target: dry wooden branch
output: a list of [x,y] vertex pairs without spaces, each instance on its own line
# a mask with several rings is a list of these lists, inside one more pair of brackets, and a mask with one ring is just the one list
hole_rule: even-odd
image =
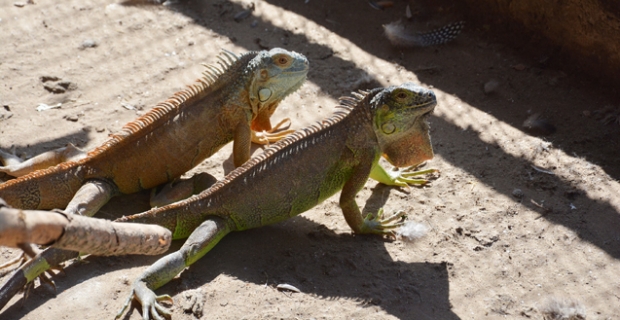
[[62,212],[14,209],[4,205],[0,198],[0,245],[14,247],[27,243],[32,243],[97,255],[116,255],[133,254],[154,255],[164,253],[168,248],[171,242],[172,235],[170,231],[160,226],[143,224],[114,222],[107,220],[74,215],[66,215]]

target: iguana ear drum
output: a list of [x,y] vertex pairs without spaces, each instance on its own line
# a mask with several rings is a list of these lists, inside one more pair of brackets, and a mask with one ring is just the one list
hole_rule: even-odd
[[428,160],[432,159],[434,155],[429,135],[427,130],[417,133],[413,130],[409,130],[411,134],[404,135],[399,139],[386,143],[383,148],[383,156],[393,165],[397,167],[406,167],[416,165]]
[[260,101],[263,102],[267,101],[271,96],[272,95],[272,91],[270,89],[266,88],[263,88],[258,91]]

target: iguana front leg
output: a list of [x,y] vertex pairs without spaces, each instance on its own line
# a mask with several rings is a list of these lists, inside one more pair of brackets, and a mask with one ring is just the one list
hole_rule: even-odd
[[115,319],[119,319],[123,314],[131,302],[135,298],[142,306],[142,315],[144,320],[148,320],[152,317],[158,320],[163,319],[162,315],[169,317],[172,313],[159,303],[165,300],[172,301],[171,297],[167,295],[157,296],[153,291],[167,283],[184,269],[198,260],[208,252],[226,235],[232,231],[231,225],[217,216],[203,222],[199,227],[194,230],[179,251],[170,254],[158,260],[145,271],[133,284],[132,292]]
[[252,142],[258,144],[268,144],[276,142],[282,139],[296,130],[288,130],[291,124],[290,118],[285,118],[277,124],[272,129],[268,130],[256,131],[252,130]]
[[395,237],[395,229],[403,225],[402,218],[405,212],[400,212],[386,219],[383,218],[383,209],[380,209],[376,216],[369,214],[364,218],[355,200],[356,194],[362,189],[365,184],[372,169],[380,166],[377,164],[373,165],[371,160],[361,162],[362,164],[354,168],[353,173],[344,185],[342,190],[339,203],[345,218],[348,224],[355,233],[362,234],[370,234],[387,235],[391,237]]
[[233,159],[235,167],[239,167],[248,160],[250,159],[251,153],[251,143],[252,131],[248,123],[241,121],[236,127],[234,131],[233,154]]
[[[417,185],[421,186],[426,185],[429,181],[425,179],[414,179],[410,177],[412,177],[429,173],[438,172],[438,169],[430,169],[418,171],[408,171],[412,169],[410,168],[404,170],[392,171],[388,171],[379,164],[377,163],[372,169],[370,173],[370,178],[389,186],[409,187],[409,185]],[[411,168],[415,168],[415,166]]]
[[22,176],[37,170],[43,169],[68,161],[76,161],[86,156],[87,153],[71,144],[66,147],[60,148],[43,153],[24,161],[15,155],[0,150],[0,162],[5,164],[4,166],[0,166],[0,172],[3,172],[11,176],[18,177]]

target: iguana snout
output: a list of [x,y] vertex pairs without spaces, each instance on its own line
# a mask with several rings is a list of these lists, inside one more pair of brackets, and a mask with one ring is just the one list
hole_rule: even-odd
[[383,94],[376,97],[375,109],[374,128],[384,157],[393,165],[399,167],[404,167],[416,165],[433,158],[434,155],[430,139],[428,119],[437,103],[433,90],[426,89],[412,83],[407,83],[397,87],[392,87],[385,90]]

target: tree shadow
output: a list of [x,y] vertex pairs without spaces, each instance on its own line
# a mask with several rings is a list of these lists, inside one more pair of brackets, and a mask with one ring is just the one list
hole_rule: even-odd
[[[330,9],[329,2],[313,1],[311,6],[301,1],[266,0],[267,2],[300,15],[347,39],[378,58],[394,62],[415,73],[423,83],[455,96],[478,109],[491,114],[500,120],[518,128],[528,115],[527,111],[547,113],[556,119],[556,123],[564,120],[559,112],[569,107],[565,96],[568,92],[570,101],[585,108],[605,101],[604,91],[583,79],[556,77],[557,72],[538,65],[532,66],[522,73],[506,64],[506,60],[515,61],[531,59],[527,50],[515,50],[503,44],[491,44],[493,34],[483,32],[475,22],[452,44],[432,48],[393,49],[386,40],[384,46],[374,46],[364,39],[371,37],[382,37],[383,31],[381,25],[394,20],[394,15],[381,14],[369,7],[355,9],[354,13]],[[377,83],[376,79],[353,63],[335,56],[328,46],[312,42],[303,34],[294,34],[258,17],[253,17],[264,28],[283,35],[283,43],[275,43],[271,46],[284,46],[308,55],[312,65],[308,79],[335,98],[365,87],[345,86],[329,74],[345,70],[358,78],[365,77],[370,79],[362,84],[371,87]],[[612,177],[620,179],[620,130],[611,126],[602,126],[590,119],[587,125],[573,126],[569,128],[558,126],[558,132],[551,138],[555,147],[578,157],[586,157],[598,164]],[[620,214],[608,203],[589,198],[584,200],[594,207],[600,209],[593,213],[559,210],[560,214],[549,214],[548,208],[525,204],[551,222],[563,225],[576,231],[581,238],[601,248],[616,258],[620,258],[620,250],[609,237],[615,226],[620,225]],[[229,38],[249,49],[261,49],[260,41],[251,36],[230,34],[228,29],[217,23],[245,9],[238,4],[224,1],[217,4],[219,19],[206,18],[204,14],[211,4],[203,0],[178,3],[169,8],[193,19],[197,24]],[[478,175],[475,161],[462,161],[463,157],[449,156],[461,148],[451,144],[451,150],[440,148],[438,153],[455,166],[466,169],[488,185],[506,184],[504,173]],[[503,82],[502,88],[492,95],[485,94],[481,88],[486,80],[478,77],[475,69],[469,70],[462,65],[481,65],[473,61],[486,61],[488,68],[497,70],[498,79]],[[471,135],[471,143],[477,147],[466,152],[475,153],[472,160],[489,147],[496,152],[502,168],[507,168],[525,163],[530,164],[528,160],[512,156],[484,142],[475,135]],[[445,1],[439,19],[443,23],[456,20],[468,15],[468,8]],[[571,183],[555,176],[545,177],[558,190],[572,197],[575,189]],[[433,117],[432,122],[438,123],[445,128],[444,132],[461,132],[460,128],[437,117]],[[557,101],[541,99],[537,93],[555,88],[563,88],[556,91]],[[515,77],[521,77],[526,80],[519,83],[532,83],[527,87],[515,87],[510,79]],[[512,197],[512,186],[496,189],[507,197]],[[601,93],[584,97],[570,87],[580,87],[580,92],[589,91]],[[528,41],[515,34],[511,41],[518,42],[520,46],[526,46]],[[554,85],[541,81],[541,77],[551,80],[556,79],[560,83]],[[428,16],[434,17],[436,8],[429,8]],[[433,28],[430,21],[425,27]],[[247,20],[248,28],[252,19]],[[441,139],[447,141],[448,135]]]
[[278,224],[244,232],[243,235],[228,237],[210,253],[190,268],[180,277],[161,288],[161,293],[178,294],[184,277],[188,277],[196,287],[212,280],[220,274],[225,273],[243,281],[273,286],[283,283],[291,284],[307,294],[312,294],[325,299],[344,299],[356,301],[362,306],[376,304],[388,313],[402,319],[460,319],[452,312],[449,300],[448,271],[452,265],[445,263],[440,264],[423,262],[409,263],[392,260],[379,238],[335,233],[324,226],[300,216]]
[[[185,290],[203,287],[221,274],[226,274],[247,282],[272,286],[282,283],[290,284],[298,288],[305,294],[311,294],[327,300],[340,299],[355,301],[360,307],[375,306],[400,319],[460,319],[452,312],[449,297],[449,280],[450,263],[405,262],[393,260],[378,237],[357,236],[350,234],[337,234],[323,226],[303,217],[299,216],[278,224],[252,230],[231,234],[224,239],[208,254],[166,285],[157,290],[158,294],[176,295]],[[117,270],[149,265],[156,261],[158,257],[129,256],[125,257],[87,257],[88,263],[73,264],[65,270],[68,276],[56,279],[57,295],[85,280]],[[18,301],[4,311],[3,317],[19,319],[52,298],[48,288],[38,286],[26,301]],[[171,250],[178,250],[183,241],[176,241]],[[118,299],[119,306],[124,300]]]

